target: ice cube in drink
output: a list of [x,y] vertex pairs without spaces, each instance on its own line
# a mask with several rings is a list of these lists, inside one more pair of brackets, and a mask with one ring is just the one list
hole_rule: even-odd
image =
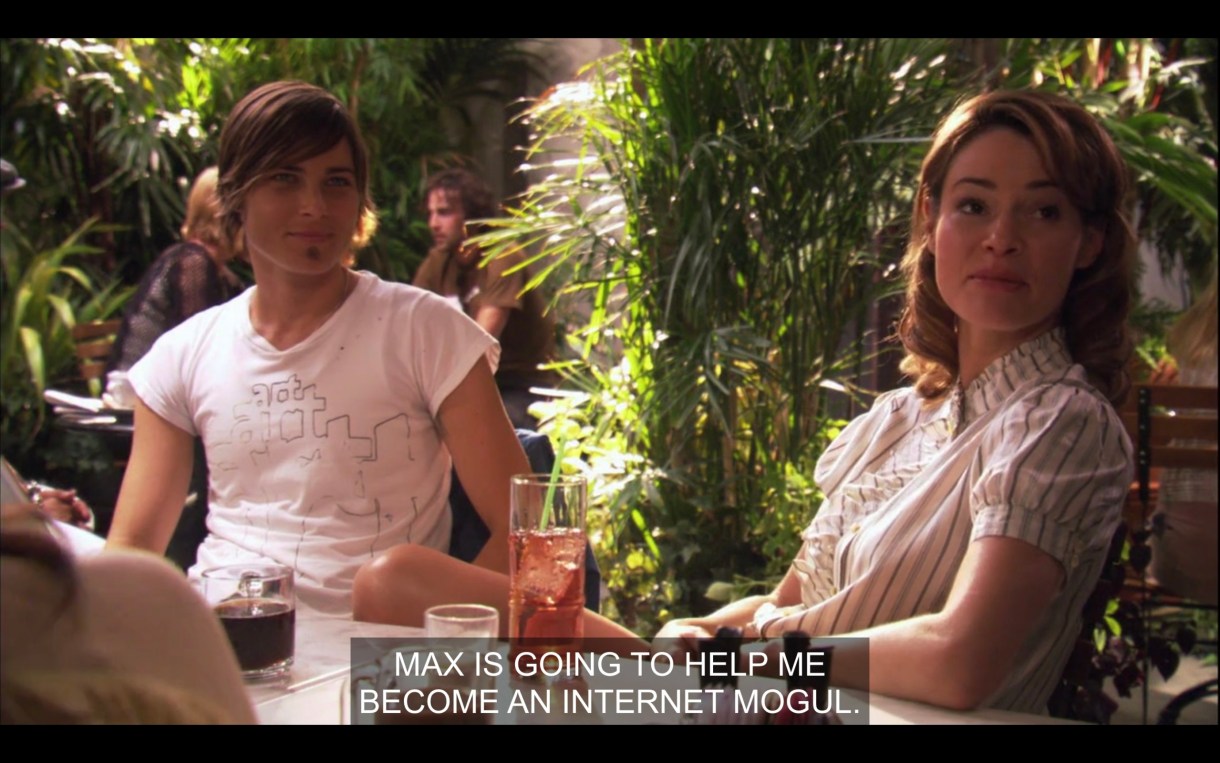
[[565,651],[576,647],[583,634],[585,534],[579,528],[556,528],[545,530],[514,530],[510,535],[510,566],[512,570],[510,593],[510,632],[515,654],[523,651],[538,654],[548,651]]

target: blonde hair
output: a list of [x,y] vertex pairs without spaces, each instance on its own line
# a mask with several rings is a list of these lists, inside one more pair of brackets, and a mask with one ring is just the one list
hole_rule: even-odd
[[1203,367],[1214,366],[1217,362],[1217,273],[1213,269],[1213,274],[1208,285],[1191,306],[1175,323],[1167,334],[1166,346],[1180,367],[1185,366]]
[[186,216],[180,231],[184,240],[197,240],[210,247],[220,247],[222,241],[219,202],[216,191],[218,176],[218,170],[214,165],[203,170],[196,178],[188,194]]
[[938,212],[944,181],[957,154],[976,137],[994,128],[1008,128],[1031,140],[1045,168],[1079,212],[1083,223],[1103,232],[1102,251],[1089,266],[1075,271],[1061,309],[1061,322],[1073,360],[1084,367],[1091,382],[1116,405],[1124,399],[1130,384],[1127,366],[1133,348],[1126,321],[1130,308],[1135,239],[1123,208],[1128,185],[1126,168],[1113,142],[1099,124],[1077,104],[1061,96],[1035,91],[996,91],[974,97],[960,104],[940,125],[922,165],[912,218],[910,241],[901,266],[907,281],[906,303],[898,325],[898,335],[907,353],[899,368],[913,378],[916,392],[928,402],[944,398],[960,375],[955,316],[936,287],[936,261],[930,247],[930,227]]

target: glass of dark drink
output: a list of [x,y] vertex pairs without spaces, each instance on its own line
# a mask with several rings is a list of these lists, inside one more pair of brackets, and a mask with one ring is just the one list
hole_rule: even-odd
[[204,570],[202,577],[205,597],[216,613],[229,639],[244,677],[258,679],[284,675],[293,663],[295,640],[295,605],[293,569],[273,564],[236,564]]

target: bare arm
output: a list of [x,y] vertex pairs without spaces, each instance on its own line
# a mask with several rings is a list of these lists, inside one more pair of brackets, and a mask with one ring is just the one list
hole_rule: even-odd
[[508,322],[510,315],[510,308],[491,306],[479,307],[474,317],[478,325],[494,337],[499,338]]
[[[1024,541],[1003,537],[984,537],[969,545],[944,608],[938,613],[923,615],[844,635],[867,638],[867,642],[836,646],[831,679],[835,685],[869,690],[884,694],[959,709],[974,708],[999,688],[1027,638],[1040,621],[1064,581],[1063,569],[1054,558]],[[801,628],[801,612],[764,626],[768,636]],[[767,645],[776,650],[777,641]]]
[[164,554],[179,517],[186,497],[193,464],[193,437],[149,409],[142,401],[137,400],[135,411],[135,424],[132,450],[120,492],[114,518],[107,540],[108,547],[133,547]]
[[489,539],[474,561],[476,565],[503,573],[508,573],[508,540],[510,476],[530,472],[529,464],[505,412],[486,359],[480,359],[439,408],[438,423],[442,436],[452,456],[458,477],[479,514],[490,531]]

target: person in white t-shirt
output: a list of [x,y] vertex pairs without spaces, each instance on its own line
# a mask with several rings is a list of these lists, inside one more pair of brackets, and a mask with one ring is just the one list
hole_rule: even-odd
[[353,271],[344,265],[371,212],[368,158],[357,126],[341,102],[322,89],[301,82],[275,82],[252,91],[232,110],[221,137],[218,192],[225,235],[244,242],[257,285],[225,305],[200,313],[164,335],[128,375],[138,398],[133,446],[108,544],[163,551],[182,504],[190,474],[192,436],[202,436],[210,472],[208,534],[192,574],[206,567],[235,562],[273,561],[295,568],[301,608],[351,615],[353,583],[362,567],[379,558],[384,562],[365,575],[371,585],[399,573],[393,561],[419,547],[447,549],[451,464],[492,535],[474,564],[506,572],[509,477],[529,467],[498,396],[492,375],[500,352],[494,339],[443,300],[420,290]]

